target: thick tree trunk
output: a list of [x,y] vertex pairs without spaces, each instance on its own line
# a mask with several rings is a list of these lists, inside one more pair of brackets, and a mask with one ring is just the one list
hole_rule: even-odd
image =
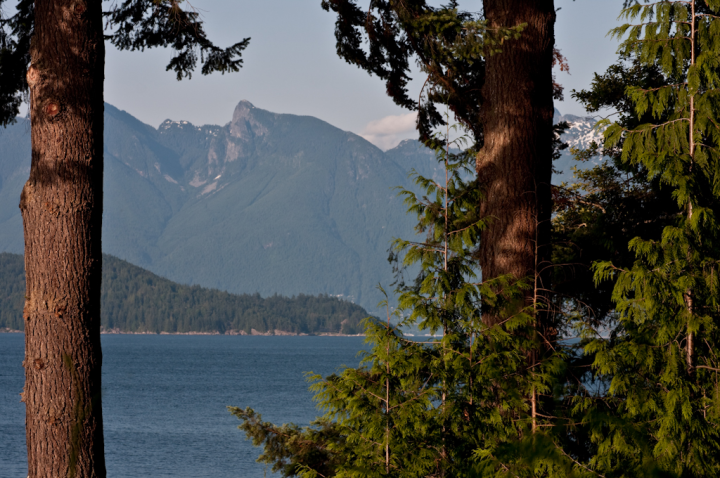
[[[555,12],[552,0],[484,0],[484,12],[491,28],[516,26],[523,23],[527,24],[519,39],[504,41],[501,51],[486,58],[486,77],[483,93],[483,107],[484,145],[477,157],[478,178],[485,195],[481,204],[481,214],[490,220],[489,227],[482,233],[479,255],[483,281],[510,273],[516,278],[533,278],[547,258],[550,233],[552,154],[553,84],[552,72]],[[534,292],[529,289],[525,305],[530,305]],[[497,319],[490,314],[486,319],[490,324]]]
[[23,190],[20,203],[25,234],[26,299],[24,312],[26,345],[25,362],[26,383],[22,398],[25,403],[29,477],[34,478],[105,477],[101,398],[100,293],[101,273],[101,234],[103,167],[103,100],[104,50],[100,0],[35,0],[35,31],[31,46],[31,65],[26,76],[30,87],[32,160],[30,176]]

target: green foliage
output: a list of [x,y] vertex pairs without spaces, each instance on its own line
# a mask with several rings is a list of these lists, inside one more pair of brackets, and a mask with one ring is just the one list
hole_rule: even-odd
[[250,43],[249,37],[225,49],[216,46],[206,36],[199,12],[187,2],[189,9],[182,9],[183,0],[126,0],[121,3],[113,3],[112,8],[104,13],[107,24],[112,33],[107,37],[113,45],[121,50],[142,50],[155,47],[171,47],[176,53],[166,67],[166,71],[173,70],[176,74],[178,80],[191,77],[197,63],[199,51],[202,66],[201,71],[204,76],[214,72],[238,72],[243,62],[241,55],[243,51]]
[[[372,321],[366,325],[372,348],[360,367],[325,378],[314,376],[314,389],[336,433],[331,441],[316,440],[314,445],[332,451],[328,476],[439,476],[712,476],[718,474],[717,398],[717,272],[719,255],[717,234],[718,178],[715,90],[714,27],[709,6],[698,3],[696,59],[674,36],[687,36],[686,28],[644,25],[630,37],[620,63],[595,79],[592,91],[575,94],[593,109],[612,106],[620,113],[618,123],[608,126],[605,147],[577,153],[581,160],[600,152],[612,160],[590,170],[577,172],[579,183],[556,188],[556,204],[553,284],[558,295],[547,311],[556,313],[561,334],[580,334],[579,344],[539,340],[532,325],[534,315],[545,312],[538,302],[530,310],[519,308],[515,300],[530,283],[501,277],[493,283],[477,283],[471,253],[483,221],[473,215],[481,198],[453,175],[454,161],[448,162],[449,180],[445,187],[428,178],[418,177],[426,196],[405,192],[409,208],[419,217],[418,231],[426,235],[425,241],[397,241],[407,263],[420,263],[421,273],[412,285],[402,285],[398,321],[443,333],[441,338],[420,345],[389,324]],[[680,18],[688,12],[662,3],[631,8],[630,14],[658,7],[657,22]],[[308,461],[285,468],[285,475],[317,476]],[[540,410],[533,434],[529,398],[536,391]],[[500,325],[483,324],[481,312],[502,316]],[[253,437],[259,431],[251,425],[244,430]],[[567,273],[572,262],[580,262],[574,273]],[[581,266],[596,263],[594,272]],[[278,458],[264,454],[267,464]]]
[[[297,334],[343,333],[356,334],[362,331],[360,322],[369,314],[359,306],[333,297],[300,295],[292,298],[276,296],[261,298],[259,294],[235,295],[216,290],[177,284],[112,256],[103,255],[103,281],[101,295],[101,324],[104,329],[124,332],[177,333],[199,332],[210,333],[251,333],[253,329],[261,333],[273,333],[277,330]],[[22,317],[25,287],[24,266],[22,256],[2,252],[0,256],[0,329],[24,330]]]
[[238,427],[251,439],[254,446],[263,446],[264,450],[258,459],[259,462],[272,464],[272,472],[280,472],[283,477],[297,476],[301,471],[308,471],[310,475],[328,477],[332,475],[346,455],[338,452],[343,445],[346,452],[351,452],[351,447],[346,446],[345,438],[339,433],[338,428],[334,423],[323,419],[318,419],[313,422],[310,427],[299,427],[293,424],[276,426],[271,423],[262,421],[262,416],[249,408],[244,410],[236,407],[228,407],[229,411],[244,422]]
[[[396,1],[372,1],[364,11],[355,0],[322,0],[322,7],[337,14],[335,33],[337,53],[340,57],[385,81],[387,93],[395,103],[405,108],[418,111],[418,129],[421,142],[439,146],[433,132],[437,127],[448,125],[436,106],[446,105],[462,125],[470,132],[477,147],[482,145],[482,132],[480,113],[483,101],[481,91],[485,76],[484,57],[498,51],[498,45],[505,41],[517,38],[525,28],[524,24],[489,30],[482,16],[474,12],[460,11],[458,1],[452,0],[441,6],[431,6],[426,0]],[[408,95],[409,66],[413,59],[427,78],[418,102]]]
[[[635,125],[628,124],[629,113],[619,122],[607,125],[605,148],[621,147],[621,162],[636,173],[635,179],[648,193],[671,198],[674,204],[663,211],[648,236],[632,238],[627,246],[635,261],[619,265],[607,260],[595,264],[596,281],[615,280],[613,293],[615,325],[608,340],[596,338],[586,345],[585,352],[594,357],[593,367],[598,375],[610,381],[604,402],[612,413],[591,424],[591,437],[598,449],[590,465],[600,473],[617,476],[716,476],[720,470],[717,405],[717,349],[718,291],[717,279],[720,248],[716,219],[720,201],[720,167],[718,117],[717,69],[720,59],[720,21],[717,16],[718,2],[660,2],[647,5],[635,4],[623,11],[624,16],[639,23],[621,26],[612,33],[625,37],[621,50],[626,58],[633,58],[635,71],[647,72],[657,85],[628,84],[624,93],[634,108],[634,117],[643,121]],[[594,170],[595,180],[604,171]],[[625,191],[634,194],[630,185]]]
[[[668,188],[663,188],[659,178],[648,177],[647,170],[642,164],[622,162],[622,141],[616,145],[604,148],[594,142],[587,150],[572,150],[573,157],[582,165],[596,157],[601,157],[599,164],[591,168],[575,169],[573,183],[554,186],[553,263],[562,266],[554,269],[553,288],[560,299],[558,305],[569,316],[567,321],[568,335],[574,334],[573,322],[579,320],[598,331],[613,326],[615,304],[611,299],[613,281],[595,283],[591,265],[600,261],[612,261],[615,266],[621,268],[631,267],[635,260],[635,254],[627,249],[628,237],[659,237],[664,227],[672,223],[680,211]],[[654,65],[644,65],[630,58],[621,57],[619,62],[609,67],[604,74],[596,74],[589,89],[572,93],[585,107],[589,113],[607,109],[614,111],[617,123],[629,131],[652,119],[649,113],[638,116],[631,98],[625,93],[628,85],[648,89],[656,88],[673,82]]]
[[15,122],[22,101],[27,99],[27,92],[26,69],[30,62],[29,46],[33,30],[34,4],[33,0],[21,0],[17,6],[17,14],[9,18],[4,18],[2,8],[3,1],[0,2],[0,125],[6,126]]
[[[532,415],[531,397],[542,395],[540,409],[545,412],[557,408],[555,393],[564,369],[566,352],[549,350],[537,355],[528,351],[543,349],[540,338],[533,332],[537,304],[518,309],[518,302],[533,282],[505,277],[480,282],[472,255],[485,221],[476,214],[481,197],[472,175],[475,154],[471,149],[453,155],[447,150],[437,152],[448,174],[443,183],[415,174],[416,182],[426,193],[422,195],[402,189],[409,210],[418,217],[417,231],[425,236],[424,242],[397,240],[394,248],[404,256],[404,265],[420,264],[421,271],[412,284],[399,283],[399,308],[383,322],[368,318],[364,327],[371,348],[357,368],[349,368],[328,377],[309,375],[319,405],[327,414],[313,427],[278,426],[261,422],[250,408],[242,412],[233,409],[249,439],[265,449],[259,460],[288,476],[318,477],[419,476],[571,476],[577,467],[562,447],[566,427],[555,427],[557,417]],[[414,326],[435,336],[427,341],[418,341],[401,333],[405,326]],[[482,313],[501,318],[498,323],[485,324]],[[320,461],[313,461],[308,450],[325,452]],[[303,451],[295,452],[298,442],[307,444]]]

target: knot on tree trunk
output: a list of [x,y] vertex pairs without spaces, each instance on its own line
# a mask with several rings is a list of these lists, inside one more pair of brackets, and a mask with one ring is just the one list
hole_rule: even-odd
[[43,109],[47,117],[54,118],[61,113],[61,106],[58,101],[54,100],[50,100]]
[[27,82],[29,87],[32,88],[40,81],[41,77],[39,70],[35,66],[31,65],[28,70],[26,76]]

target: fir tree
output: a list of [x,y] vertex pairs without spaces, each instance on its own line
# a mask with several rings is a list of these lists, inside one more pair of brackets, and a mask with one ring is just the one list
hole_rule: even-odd
[[[287,476],[495,476],[513,475],[524,476],[556,475],[572,468],[573,463],[562,449],[562,436],[554,431],[555,418],[544,414],[563,366],[563,352],[532,355],[527,352],[538,349],[534,320],[538,303],[517,311],[516,302],[534,287],[532,278],[517,280],[509,276],[479,282],[473,254],[484,222],[478,215],[479,190],[473,176],[474,151],[451,154],[447,148],[439,154],[448,174],[443,182],[417,175],[416,181],[426,192],[425,196],[403,190],[410,211],[418,216],[418,231],[427,235],[423,242],[399,240],[395,244],[406,265],[420,263],[421,271],[413,284],[400,286],[400,304],[395,323],[367,320],[366,331],[371,348],[359,368],[349,368],[327,378],[312,376],[316,398],[327,414],[307,429],[289,425],[277,426],[263,421],[252,409],[230,408],[243,422],[240,426],[255,445],[265,447],[259,459]],[[402,326],[414,326],[435,336],[428,341],[415,341],[403,335]],[[484,312],[502,318],[492,325],[483,320]],[[539,394],[546,398],[535,402]]]
[[716,476],[719,470],[717,360],[718,332],[715,324],[718,318],[718,261],[720,257],[716,218],[720,203],[718,151],[718,66],[720,61],[718,1],[677,2],[665,1],[647,5],[636,4],[624,10],[623,15],[637,22],[614,29],[615,35],[627,35],[622,53],[649,67],[658,69],[671,83],[654,87],[628,86],[627,92],[639,117],[650,115],[649,121],[630,129],[614,123],[605,131],[607,148],[622,140],[622,161],[643,166],[649,176],[671,191],[681,213],[658,237],[633,238],[628,245],[637,257],[633,266],[620,269],[608,261],[596,265],[596,279],[617,278],[613,294],[618,324],[609,340],[594,340],[585,349],[595,356],[594,369],[610,379],[606,402],[609,406],[603,422],[596,422],[591,433],[598,452],[591,462],[593,469],[609,476]]
[[[562,298],[558,305],[596,328],[611,327],[614,305],[611,299],[613,285],[611,281],[593,283],[592,263],[612,260],[615,266],[622,268],[631,267],[636,255],[627,249],[628,238],[658,236],[680,210],[668,189],[662,187],[658,177],[649,178],[643,164],[622,162],[622,138],[616,145],[603,148],[594,142],[585,150],[570,150],[578,164],[572,184],[556,185],[554,191],[553,248],[553,264],[568,264],[556,269],[552,280],[555,292]],[[590,114],[605,109],[613,110],[620,126],[631,130],[652,119],[648,111],[639,117],[630,98],[626,93],[627,86],[654,88],[673,83],[656,68],[642,65],[636,60],[623,57],[603,74],[596,75],[589,89],[571,93]],[[599,158],[598,165],[589,169],[586,165],[593,158]]]

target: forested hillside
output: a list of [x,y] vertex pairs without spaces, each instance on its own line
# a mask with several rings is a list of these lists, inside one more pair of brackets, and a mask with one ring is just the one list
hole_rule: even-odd
[[0,253],[0,329],[21,330],[25,329],[22,316],[24,303],[25,285],[25,279],[23,257],[19,255],[6,253]]
[[[103,255],[102,311],[102,327],[106,330],[125,332],[180,333],[194,332],[239,334],[266,333],[320,334],[325,333],[355,334],[361,331],[360,321],[368,315],[360,306],[333,297],[300,295],[292,298],[277,296],[263,298],[258,294],[235,295],[216,290],[178,284],[112,256]],[[21,255],[0,253],[0,329],[23,330],[22,315],[25,289],[23,259]]]

